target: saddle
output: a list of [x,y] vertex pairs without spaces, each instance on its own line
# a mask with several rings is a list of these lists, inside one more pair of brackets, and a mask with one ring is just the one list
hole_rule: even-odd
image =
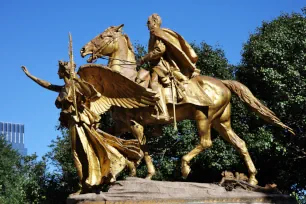
[[[212,87],[207,87],[206,84],[204,86],[199,83],[197,79],[199,77],[195,77],[185,82],[187,83],[181,83],[176,80],[174,80],[174,92],[172,96],[172,86],[168,87],[163,87],[163,92],[165,95],[166,103],[169,104],[173,104],[173,96],[174,94],[175,104],[179,105],[188,103],[200,106],[209,106],[214,104],[213,100],[212,100],[204,89],[212,89]],[[150,88],[149,86],[151,78],[150,73],[149,71],[142,68],[137,72],[136,83],[146,88]]]

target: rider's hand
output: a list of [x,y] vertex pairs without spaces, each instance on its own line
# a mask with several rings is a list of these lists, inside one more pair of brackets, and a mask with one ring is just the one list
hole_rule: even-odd
[[136,64],[137,66],[141,66],[145,63],[143,59],[144,58],[139,58],[141,59],[137,60]]
[[28,70],[25,66],[21,66],[22,69],[26,75],[29,75],[30,74]]

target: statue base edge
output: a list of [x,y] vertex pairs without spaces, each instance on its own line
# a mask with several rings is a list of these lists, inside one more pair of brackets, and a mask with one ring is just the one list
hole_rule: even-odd
[[227,191],[221,186],[214,184],[202,183],[180,182],[159,181],[155,181],[132,177],[130,177],[125,180],[118,181],[112,186],[110,188],[108,192],[102,192],[99,194],[92,193],[77,195],[72,195],[67,198],[67,204],[135,204],[141,204],[139,203],[147,204],[152,203],[175,204],[181,203],[184,204],[221,203],[246,203],[250,204],[265,203],[276,203],[285,204],[297,203],[296,200],[288,195],[257,192],[240,189],[235,189],[232,191]]

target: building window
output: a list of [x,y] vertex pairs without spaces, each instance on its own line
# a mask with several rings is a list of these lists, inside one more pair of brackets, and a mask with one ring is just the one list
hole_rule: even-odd
[[24,133],[24,125],[21,125],[21,133]]
[[8,132],[11,132],[11,128],[12,124],[10,122],[8,125]]

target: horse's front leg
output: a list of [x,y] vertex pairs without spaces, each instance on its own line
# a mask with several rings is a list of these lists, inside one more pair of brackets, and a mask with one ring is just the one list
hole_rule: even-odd
[[148,148],[146,142],[146,138],[144,134],[144,127],[135,121],[131,120],[131,126],[130,126],[132,134],[138,139],[140,146],[140,147],[144,154],[144,158],[147,166],[148,172],[146,179],[151,179],[155,174],[155,168],[153,164],[152,159],[149,154],[148,152]]

